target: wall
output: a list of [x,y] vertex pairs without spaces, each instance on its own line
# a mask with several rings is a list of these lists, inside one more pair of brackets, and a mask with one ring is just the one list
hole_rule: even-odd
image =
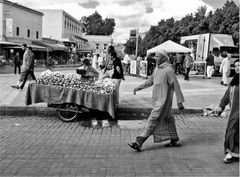
[[[29,40],[41,40],[42,36],[42,16],[38,14],[25,10],[16,6],[12,6],[7,4],[3,4],[3,20],[4,18],[3,27],[3,34],[4,34],[9,38],[24,38]],[[16,31],[17,26],[18,28],[19,26],[19,36],[17,36]],[[30,37],[27,36],[27,32],[29,28],[30,30]],[[36,33],[38,30],[38,39],[36,37]]]

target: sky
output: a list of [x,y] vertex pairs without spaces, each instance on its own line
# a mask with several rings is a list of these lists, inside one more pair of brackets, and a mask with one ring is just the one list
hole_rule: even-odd
[[[72,15],[75,19],[80,20],[84,16],[88,16],[92,14],[96,11],[101,15],[103,19],[107,18],[114,18],[116,24],[114,32],[112,36],[115,42],[125,43],[129,37],[130,29],[139,29],[139,32],[144,32],[149,30],[152,25],[157,25],[161,19],[167,19],[172,17],[176,20],[180,20],[180,19],[188,14],[196,12],[198,7],[206,5],[208,11],[212,10],[213,11],[221,7],[225,4],[226,0],[41,0],[37,1],[27,0],[10,0],[33,9],[61,9]],[[238,3],[238,0],[234,0],[234,1]]]

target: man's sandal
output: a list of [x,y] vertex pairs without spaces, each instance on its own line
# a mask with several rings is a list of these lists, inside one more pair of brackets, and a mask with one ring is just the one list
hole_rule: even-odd
[[165,144],[165,147],[181,147],[181,144],[177,143],[170,143],[172,142]]
[[132,143],[131,142],[127,144],[129,145],[129,146],[135,150],[137,150],[139,153],[141,150],[139,146],[136,142]]

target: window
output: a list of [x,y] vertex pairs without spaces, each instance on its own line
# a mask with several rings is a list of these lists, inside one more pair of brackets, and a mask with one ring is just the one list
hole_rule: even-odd
[[19,36],[19,27],[16,27],[16,35]]
[[30,29],[28,29],[27,32],[27,37],[30,37]]
[[99,45],[100,44],[96,43],[96,49],[99,49]]
[[39,37],[39,33],[40,32],[36,31],[36,39],[40,38]]

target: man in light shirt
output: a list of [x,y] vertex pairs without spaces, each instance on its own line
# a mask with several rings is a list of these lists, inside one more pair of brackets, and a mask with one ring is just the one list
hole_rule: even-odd
[[220,69],[220,73],[222,73],[222,79],[221,84],[227,86],[228,82],[228,77],[230,73],[230,64],[231,54],[226,54],[226,52],[224,52],[223,56],[224,58],[221,64]]

